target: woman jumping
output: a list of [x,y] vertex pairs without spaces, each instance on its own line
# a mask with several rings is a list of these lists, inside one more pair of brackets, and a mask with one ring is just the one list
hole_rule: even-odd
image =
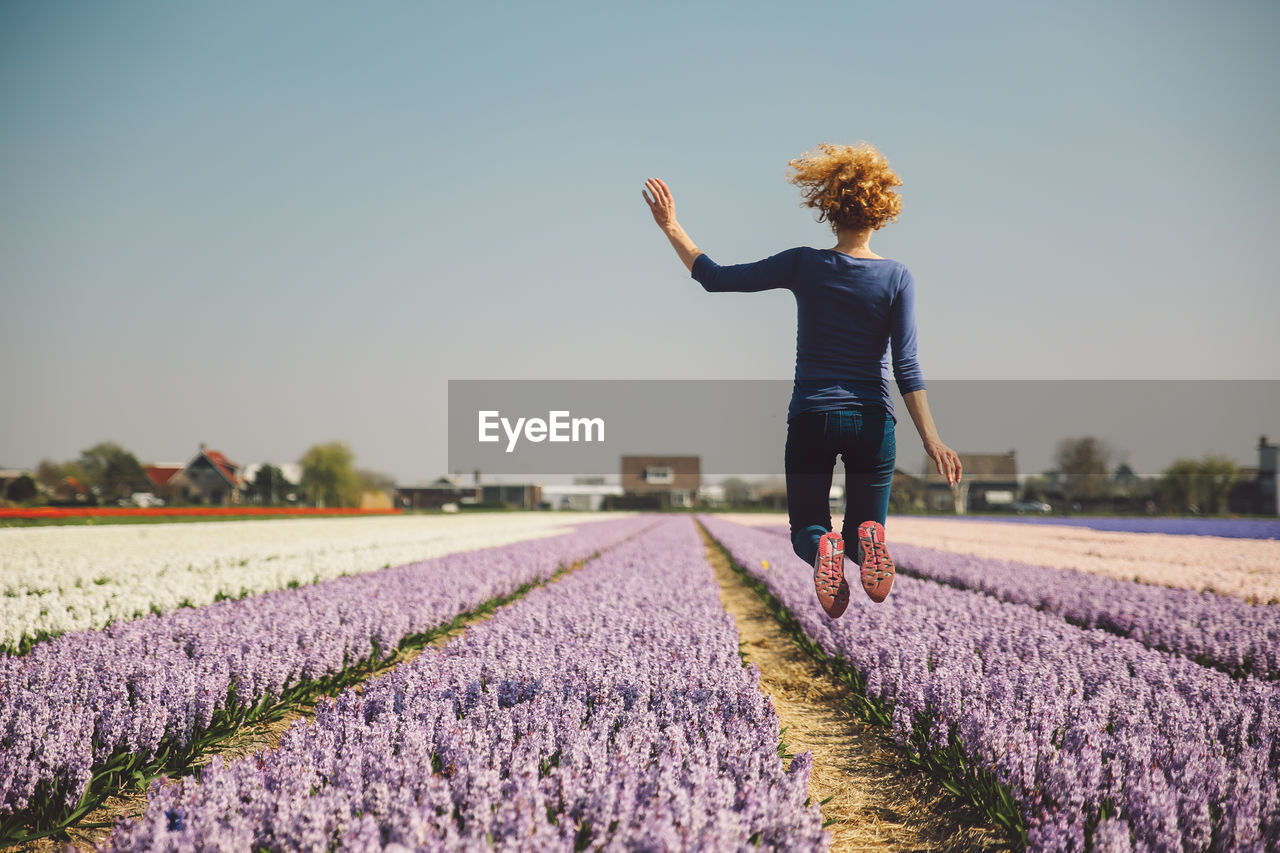
[[[720,266],[698,248],[677,222],[672,194],[662,179],[648,179],[643,195],[655,219],[694,278],[709,292],[754,292],[778,288],[790,289],[796,297],[798,325],[794,387],[788,414],[785,466],[791,538],[795,553],[813,567],[817,595],[828,616],[839,617],[847,607],[850,592],[843,573],[844,533],[855,530],[862,585],[873,602],[882,602],[890,592],[895,569],[886,547],[884,528],[896,458],[888,353],[892,355],[893,375],[929,457],[950,486],[960,481],[963,472],[957,454],[940,440],[927,403],[924,383],[917,359],[913,277],[903,264],[871,253],[870,234],[899,217],[902,199],[893,189],[902,183],[881,153],[870,145],[844,146],[823,143],[818,150],[791,161],[788,180],[802,188],[805,206],[816,208],[818,220],[830,222],[838,244],[831,249],[793,248],[754,263]],[[843,458],[846,474],[846,510],[841,534],[832,530],[829,496],[836,457]]]

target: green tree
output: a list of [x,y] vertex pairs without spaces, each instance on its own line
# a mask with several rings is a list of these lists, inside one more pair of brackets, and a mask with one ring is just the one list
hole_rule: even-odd
[[89,487],[101,498],[109,501],[124,497],[145,485],[146,477],[136,457],[117,443],[106,441],[82,451],[77,464],[83,471]]
[[1127,496],[1133,493],[1138,483],[1139,478],[1128,463],[1121,463],[1114,471],[1111,478],[1112,487],[1116,494],[1123,496]]
[[281,502],[293,484],[289,482],[280,468],[270,463],[264,463],[257,471],[249,488],[250,497],[256,503],[262,505],[273,505]]
[[1212,514],[1223,514],[1228,510],[1227,499],[1232,486],[1239,478],[1239,468],[1232,460],[1224,456],[1214,455],[1207,455],[1199,462],[1201,485],[1204,502],[1204,512]]
[[1072,500],[1079,498],[1098,498],[1106,495],[1108,488],[1108,473],[1114,452],[1106,443],[1092,436],[1063,439],[1059,444],[1054,457],[1067,497]]
[[36,481],[41,485],[51,490],[56,488],[61,482],[64,477],[63,465],[47,458],[39,462],[36,469]]
[[1030,501],[1042,501],[1047,502],[1053,484],[1052,479],[1044,474],[1027,477],[1022,484],[1022,499]]
[[1201,465],[1194,459],[1177,459],[1162,472],[1158,485],[1158,492],[1163,504],[1178,513],[1199,511],[1203,490]]
[[721,481],[720,485],[724,489],[725,501],[729,506],[743,506],[750,502],[750,486],[744,479],[737,477],[730,477]]
[[1227,501],[1231,488],[1239,478],[1239,468],[1230,458],[1209,454],[1199,460],[1179,458],[1164,470],[1157,484],[1157,491],[1162,502],[1175,512],[1189,512],[1209,514],[1222,514],[1228,510]]
[[308,449],[299,461],[302,468],[301,485],[307,496],[308,501],[317,506],[332,507],[357,506],[360,499],[360,481],[354,467],[354,454],[344,442],[336,441],[325,444],[315,445]]
[[30,503],[39,495],[35,480],[29,475],[23,474],[8,483],[5,492],[5,499],[17,503]]
[[83,484],[88,485],[88,477],[86,473],[76,461],[60,463],[46,458],[41,460],[37,467],[35,477],[37,484],[49,493],[55,492],[66,478],[73,478]]

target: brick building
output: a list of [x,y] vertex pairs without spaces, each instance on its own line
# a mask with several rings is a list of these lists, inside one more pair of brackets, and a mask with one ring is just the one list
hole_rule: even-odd
[[625,456],[621,456],[621,487],[627,495],[655,498],[661,507],[692,507],[701,484],[700,457],[667,455]]

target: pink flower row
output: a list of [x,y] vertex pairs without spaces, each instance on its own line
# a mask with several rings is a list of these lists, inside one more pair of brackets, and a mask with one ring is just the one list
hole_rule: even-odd
[[986,558],[1082,571],[1116,579],[1230,595],[1255,603],[1280,601],[1280,541],[1148,533],[1122,533],[1055,525],[1027,525],[982,521],[892,517],[885,528],[890,544],[898,542]]
[[[891,516],[885,526],[891,553],[895,542],[984,558],[1081,571],[1121,580],[1229,595],[1254,603],[1280,603],[1280,540],[1270,540],[1148,533],[1121,533],[1047,523],[1027,524],[969,519],[950,519]],[[727,519],[750,525],[785,529],[785,515],[723,515]]]

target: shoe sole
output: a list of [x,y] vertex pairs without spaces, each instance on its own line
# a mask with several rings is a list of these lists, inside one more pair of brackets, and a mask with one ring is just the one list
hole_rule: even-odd
[[817,566],[814,571],[814,580],[819,602],[830,618],[839,618],[847,608],[849,597],[849,589],[843,572],[844,545],[843,540],[837,533],[829,532],[822,536],[818,544]]
[[886,548],[884,529],[878,522],[869,521],[861,524],[857,533],[862,552],[860,571],[862,584],[869,598],[876,603],[881,603],[887,598],[891,590],[895,573],[895,566]]

